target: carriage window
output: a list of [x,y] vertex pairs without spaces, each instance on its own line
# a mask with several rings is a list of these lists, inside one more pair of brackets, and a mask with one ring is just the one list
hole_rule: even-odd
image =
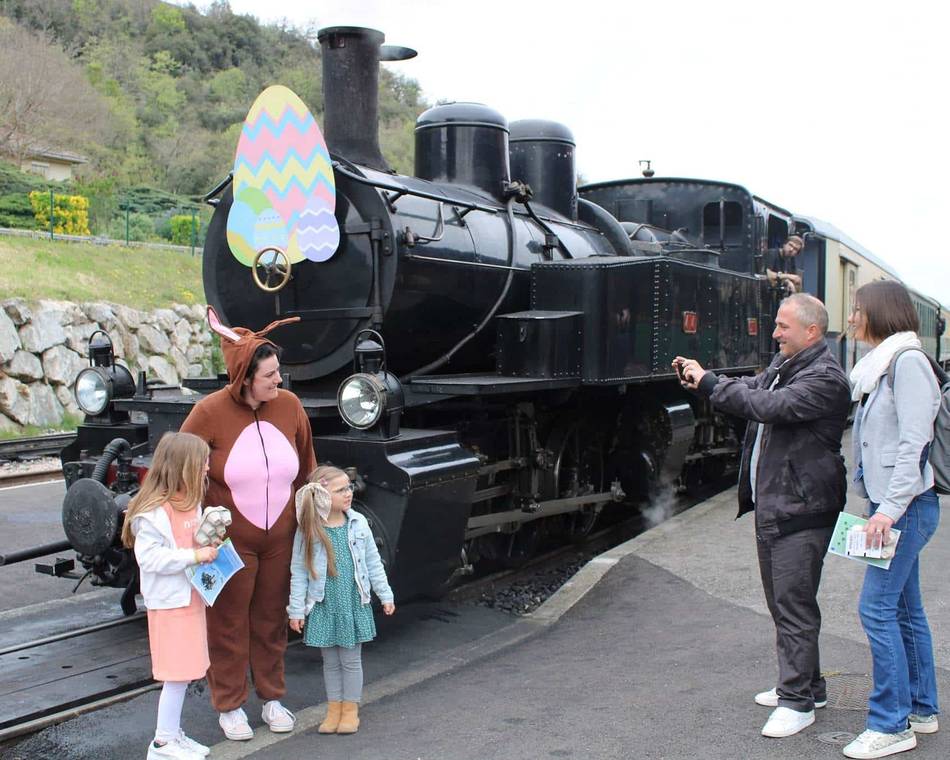
[[705,204],[703,211],[703,241],[706,245],[723,247],[740,244],[742,239],[742,209],[740,203],[733,201],[718,201]]
[[770,215],[768,219],[768,243],[767,247],[771,249],[778,249],[784,244],[789,234],[788,222],[778,217]]

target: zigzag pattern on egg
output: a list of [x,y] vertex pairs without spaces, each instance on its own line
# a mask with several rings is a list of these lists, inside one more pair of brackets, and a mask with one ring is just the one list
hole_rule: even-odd
[[302,188],[310,187],[319,181],[328,187],[331,193],[335,193],[335,185],[332,180],[327,178],[327,174],[332,172],[329,159],[317,154],[302,159],[294,152],[290,152],[280,164],[269,157],[265,157],[256,165],[252,165],[242,158],[234,167],[236,181],[248,183],[253,179],[253,184],[265,190],[269,186],[282,195],[291,181],[296,181]]
[[273,86],[261,93],[249,111],[236,151],[233,180],[234,202],[229,213],[227,235],[232,252],[239,261],[250,266],[259,251],[269,247],[281,248],[292,264],[303,260],[324,261],[332,256],[339,244],[339,229],[333,212],[335,208],[335,184],[329,152],[318,126],[303,102],[285,86]]
[[332,212],[324,208],[314,208],[308,205],[301,214],[297,227],[297,235],[295,241],[301,252],[307,259],[317,262],[328,260],[336,250],[339,244],[339,229]]

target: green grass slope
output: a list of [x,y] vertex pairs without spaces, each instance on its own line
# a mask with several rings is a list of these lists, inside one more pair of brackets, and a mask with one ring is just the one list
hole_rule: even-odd
[[141,247],[105,246],[88,243],[70,243],[28,238],[0,237],[0,300],[19,297],[32,301],[50,299],[78,302],[107,301],[145,310],[177,304],[205,303],[201,274],[201,254],[193,256],[188,252]]

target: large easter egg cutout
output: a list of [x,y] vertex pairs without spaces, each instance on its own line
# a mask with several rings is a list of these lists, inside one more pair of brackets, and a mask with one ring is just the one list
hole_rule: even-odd
[[281,248],[291,264],[308,259],[316,262],[328,260],[339,246],[339,230],[335,216],[335,182],[326,143],[313,117],[301,99],[288,88],[278,85],[265,89],[254,102],[246,118],[236,152],[233,177],[233,204],[228,215],[227,238],[232,253],[242,263],[250,267],[259,252],[270,247]]

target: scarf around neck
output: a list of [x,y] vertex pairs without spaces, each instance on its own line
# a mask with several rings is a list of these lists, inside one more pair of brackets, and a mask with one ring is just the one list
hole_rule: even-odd
[[905,348],[921,348],[921,344],[916,333],[909,331],[893,333],[873,349],[856,363],[850,374],[850,380],[852,384],[852,400],[860,400],[863,395],[871,393],[877,385],[881,377],[886,373],[895,354]]

